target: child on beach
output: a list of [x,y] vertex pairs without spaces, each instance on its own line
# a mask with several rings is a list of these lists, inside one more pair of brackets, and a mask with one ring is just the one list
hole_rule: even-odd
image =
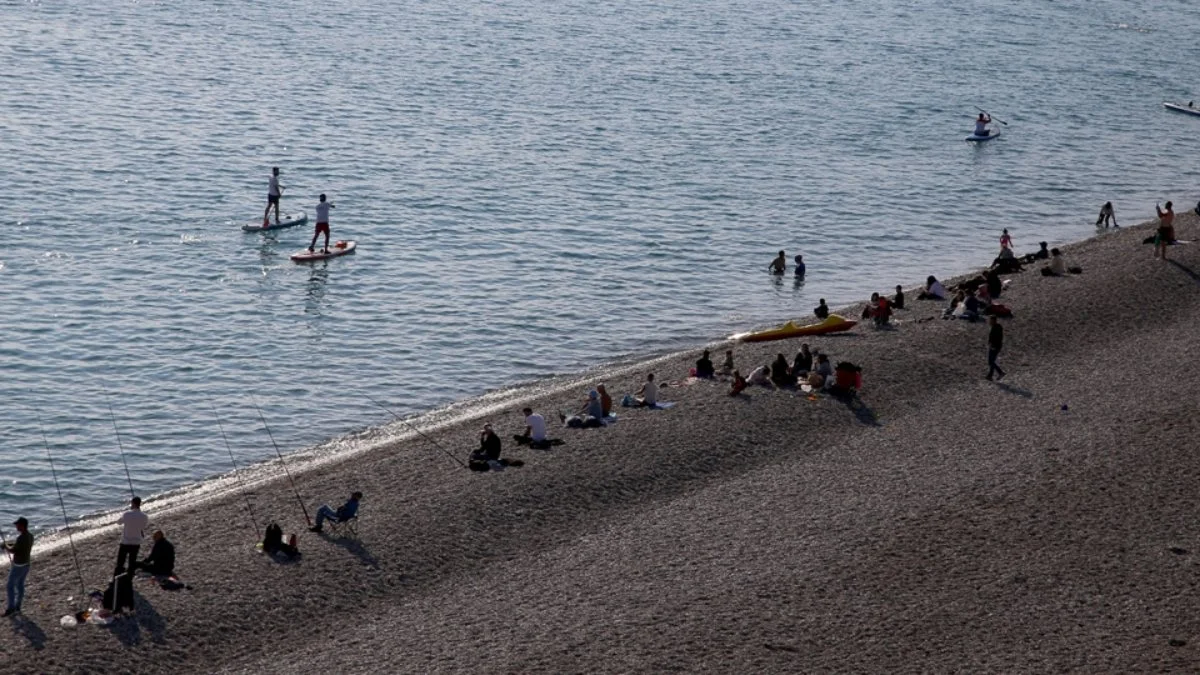
[[1000,243],[1002,251],[1007,249],[1011,252],[1013,249],[1013,240],[1006,228],[1001,232]]
[[1115,227],[1119,227],[1115,218],[1115,213],[1111,201],[1104,203],[1100,211],[1096,226],[1101,226],[1102,224],[1105,228],[1109,227],[1110,220],[1114,228]]
[[747,381],[737,370],[733,370],[733,381],[729,395],[731,396],[735,396],[741,393],[747,386]]

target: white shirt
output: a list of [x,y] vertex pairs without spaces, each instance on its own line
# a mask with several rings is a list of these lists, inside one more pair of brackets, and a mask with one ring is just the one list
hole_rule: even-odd
[[122,515],[118,523],[124,526],[121,541],[121,545],[128,545],[139,546],[143,543],[144,531],[149,525],[149,520],[148,516],[139,510],[129,510]]
[[936,297],[944,299],[946,295],[945,287],[939,282],[935,281],[928,289],[928,293]]
[[765,366],[758,366],[750,375],[748,379],[748,383],[753,384],[764,384],[769,381],[767,374],[767,370]]
[[269,178],[269,190],[268,192],[269,196],[280,196],[280,192],[278,180],[278,177],[272,174]]
[[330,202],[320,202],[315,206],[316,216],[316,222],[329,224],[329,211],[332,206]]
[[657,402],[657,396],[658,386],[655,382],[647,381],[644,386],[643,392],[643,400],[648,405],[655,405]]
[[542,415],[534,413],[526,417],[526,422],[530,429],[530,436],[532,440],[537,441],[545,440],[546,436],[546,428],[545,421]]

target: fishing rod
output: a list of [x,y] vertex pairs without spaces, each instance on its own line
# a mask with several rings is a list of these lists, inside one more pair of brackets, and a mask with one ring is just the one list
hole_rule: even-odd
[[129,487],[131,498],[135,497],[136,493],[134,489],[125,453],[124,453],[122,441],[110,397],[106,388],[104,388],[106,402],[110,411],[110,418],[112,422],[117,440]]
[[210,404],[212,407],[214,415],[228,451],[234,471],[234,479],[246,502],[246,506],[257,534],[261,539],[261,531],[257,523],[249,496],[243,488],[241,480],[237,473],[239,469],[235,459],[233,453],[218,412],[214,404]]
[[1008,123],[992,115],[985,110],[976,106],[975,106],[977,110],[986,115],[990,118],[1006,126],[1008,125]]
[[74,545],[62,491],[58,481],[54,464],[47,437],[43,426],[39,420],[39,426],[43,439],[48,461],[60,503],[64,520],[64,527],[66,531],[70,545],[75,566],[81,586],[81,598],[86,597],[87,593],[86,586],[82,573],[75,546]]
[[305,516],[307,522],[310,528],[313,524],[303,500],[289,471],[285,461],[261,410],[255,398],[251,396],[252,401],[268,434],[283,468],[287,476],[299,503]]
[[365,396],[376,405],[393,416],[396,420],[409,428],[434,445],[445,454],[449,456],[462,466],[466,468],[467,464],[440,444],[438,443],[415,426],[403,419],[397,414],[369,395],[364,393]]

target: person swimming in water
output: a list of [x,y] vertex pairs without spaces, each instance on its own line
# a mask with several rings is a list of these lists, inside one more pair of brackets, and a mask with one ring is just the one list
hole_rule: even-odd
[[991,118],[985,113],[981,112],[975,122],[974,136],[985,137],[990,136],[990,131],[986,126],[991,122]]

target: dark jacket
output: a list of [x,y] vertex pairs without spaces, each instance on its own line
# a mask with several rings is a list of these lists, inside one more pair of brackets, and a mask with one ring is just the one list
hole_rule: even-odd
[[481,446],[480,451],[487,460],[499,460],[502,449],[500,438],[494,433],[484,434],[481,440]]
[[359,504],[357,499],[351,498],[342,506],[337,509],[336,514],[338,521],[344,521],[356,517]]
[[1003,344],[1003,327],[998,323],[990,327],[988,342],[989,348],[996,351],[1001,351]]
[[173,573],[175,562],[175,548],[169,541],[164,538],[154,543],[150,553],[139,566],[155,575],[169,575]]
[[28,565],[30,562],[31,551],[33,543],[33,535],[27,531],[18,535],[15,542],[11,544],[12,560],[12,565]]

